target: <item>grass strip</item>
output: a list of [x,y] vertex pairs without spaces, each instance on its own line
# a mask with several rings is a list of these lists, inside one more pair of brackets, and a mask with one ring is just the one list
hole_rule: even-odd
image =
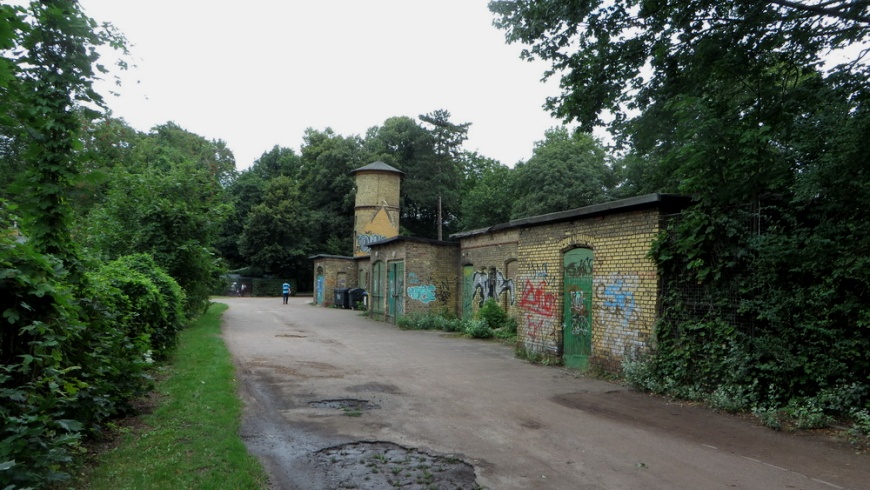
[[267,489],[267,478],[260,464],[248,452],[239,435],[242,404],[236,396],[234,370],[230,355],[220,335],[221,314],[228,308],[226,304],[213,304],[204,315],[180,333],[178,345],[171,363],[167,365],[168,377],[158,383],[156,389],[161,401],[152,413],[141,416],[141,423],[124,434],[116,447],[97,456],[97,464],[89,468],[78,482],[77,487],[97,490],[198,489]]

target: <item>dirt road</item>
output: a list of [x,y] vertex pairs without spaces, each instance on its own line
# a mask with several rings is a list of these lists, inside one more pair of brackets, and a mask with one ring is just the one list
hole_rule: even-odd
[[242,431],[249,449],[265,463],[274,489],[409,488],[566,489],[805,489],[870,488],[870,457],[827,438],[773,432],[749,420],[648,396],[617,385],[558,368],[532,365],[516,358],[512,348],[498,343],[452,337],[440,332],[402,331],[392,325],[371,321],[353,311],[317,308],[308,304],[311,298],[292,298],[287,306],[278,298],[219,298],[230,306],[224,315],[223,335],[234,358],[246,408]]

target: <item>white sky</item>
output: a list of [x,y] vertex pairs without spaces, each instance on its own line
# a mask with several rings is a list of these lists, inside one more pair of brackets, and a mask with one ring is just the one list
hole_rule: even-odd
[[547,65],[519,60],[520,45],[506,45],[503,32],[493,27],[486,0],[147,0],[80,0],[85,13],[99,22],[110,21],[129,39],[135,67],[122,75],[121,97],[106,97],[113,113],[141,132],[169,121],[206,138],[224,140],[235,155],[238,169],[245,169],[275,144],[299,150],[305,128],[332,129],[341,136],[358,135],[394,116],[414,117],[439,109],[448,109],[454,122],[472,122],[465,147],[510,166],[531,156],[534,142],[543,139],[545,129],[561,124],[541,108],[547,96],[559,94],[557,81],[539,82]]

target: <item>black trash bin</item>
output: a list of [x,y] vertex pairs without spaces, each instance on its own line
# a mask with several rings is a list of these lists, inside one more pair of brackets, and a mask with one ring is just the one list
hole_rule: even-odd
[[335,288],[334,291],[334,306],[337,307],[348,308],[348,295],[347,293],[349,288]]
[[348,304],[348,308],[357,309],[359,304],[363,302],[367,294],[365,290],[361,288],[352,288],[347,291]]

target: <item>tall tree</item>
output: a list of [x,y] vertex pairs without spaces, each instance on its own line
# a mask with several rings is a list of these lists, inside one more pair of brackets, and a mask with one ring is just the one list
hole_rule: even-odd
[[565,127],[557,127],[546,131],[544,140],[537,142],[531,158],[526,162],[521,162],[515,166],[513,180],[514,184],[511,217],[516,218],[531,216],[571,209],[593,204],[607,200],[609,190],[614,184],[613,171],[607,166],[606,153],[602,145],[590,135],[578,132],[571,134]]
[[247,258],[249,265],[267,275],[295,278],[301,285],[302,279],[309,277],[304,273],[310,269],[310,263],[307,258],[311,254],[312,246],[311,234],[312,228],[312,213],[303,203],[298,183],[288,177],[280,176],[271,180],[266,184],[262,202],[254,206],[248,213],[240,243],[241,252]]
[[510,219],[511,208],[513,204],[513,170],[495,160],[480,155],[475,152],[467,152],[462,155],[463,178],[461,202],[461,210],[460,229],[466,230],[485,227],[506,222]]
[[445,204],[452,209],[457,210],[459,203],[458,189],[461,176],[460,161],[462,143],[467,140],[467,134],[470,123],[455,124],[450,121],[451,114],[447,110],[441,109],[419,116],[420,120],[430,126],[428,130],[434,139],[434,159],[432,171],[426,174],[433,177],[434,188],[437,194],[437,239],[442,240],[443,236],[444,212]]
[[426,238],[437,238],[437,203],[438,189],[432,179],[432,168],[435,157],[434,140],[432,134],[419,125],[414,119],[402,116],[389,118],[381,126],[370,128],[366,135],[365,148],[372,160],[380,160],[404,172],[401,190],[401,214],[400,218],[403,234]]
[[350,172],[368,163],[364,158],[362,138],[355,136],[344,137],[336,134],[329,128],[321,132],[310,128],[304,134],[299,179],[303,202],[316,215],[312,218],[317,222],[317,226],[310,230],[320,252],[343,255],[349,254],[352,249],[353,216],[355,199],[353,178]]
[[[531,46],[520,54],[527,59],[539,58],[553,65],[544,77],[560,75],[562,95],[548,98],[547,105],[555,114],[568,120],[578,120],[586,131],[603,122],[603,115],[609,112],[616,116],[612,126],[617,132],[627,129],[624,125],[631,109],[643,113],[652,105],[662,103],[699,75],[731,69],[735,74],[758,70],[773,63],[813,68],[822,65],[824,53],[867,40],[870,17],[865,0],[811,0],[802,2],[779,0],[683,0],[638,2],[634,0],[615,0],[607,3],[596,0],[581,0],[567,3],[560,0],[494,0],[488,6],[496,15],[495,25],[505,30],[507,42],[521,42]],[[851,63],[839,66],[838,71],[854,73],[866,69],[866,64],[856,57]]]
[[276,145],[270,150],[262,154],[254,163],[250,169],[250,172],[265,180],[269,180],[279,176],[285,176],[293,178],[297,178],[300,172],[302,163],[300,158],[293,149],[282,147]]
[[149,253],[182,287],[186,293],[188,313],[197,314],[207,305],[209,295],[221,267],[214,255],[219,229],[230,209],[229,200],[225,186],[235,174],[232,156],[220,141],[211,141],[170,123],[153,128],[149,134],[139,135],[130,151],[129,162],[112,169],[106,198],[83,220],[81,240],[87,244],[94,255],[110,259],[135,253]]
[[13,127],[6,135],[20,142],[20,157],[26,166],[18,199],[25,203],[29,237],[40,251],[54,255],[74,270],[78,259],[70,233],[72,214],[66,202],[71,188],[81,174],[79,156],[81,125],[80,112],[90,118],[97,114],[89,107],[102,105],[102,98],[91,88],[101,66],[96,63],[98,58],[97,47],[108,43],[123,49],[123,39],[110,29],[98,29],[96,22],[84,15],[77,2],[66,0],[47,0],[31,3],[25,17],[22,9],[4,6],[1,11],[4,30],[0,40],[7,47],[15,47],[3,51],[4,60],[0,67],[0,86],[3,92],[3,122]]

